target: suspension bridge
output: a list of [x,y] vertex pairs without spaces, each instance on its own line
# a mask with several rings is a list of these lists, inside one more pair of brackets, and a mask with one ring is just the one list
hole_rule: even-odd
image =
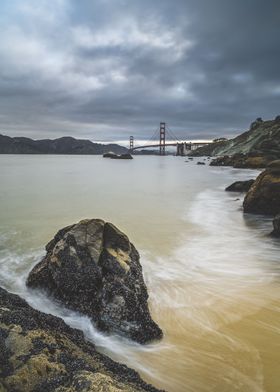
[[212,143],[210,142],[200,142],[182,141],[178,140],[174,133],[168,128],[165,122],[161,122],[158,130],[158,127],[152,136],[145,144],[137,146],[134,145],[135,141],[133,136],[130,136],[129,141],[129,150],[131,154],[136,150],[142,150],[148,148],[159,148],[159,155],[166,155],[166,147],[176,147],[176,155],[181,156],[185,156],[191,151],[203,146]]

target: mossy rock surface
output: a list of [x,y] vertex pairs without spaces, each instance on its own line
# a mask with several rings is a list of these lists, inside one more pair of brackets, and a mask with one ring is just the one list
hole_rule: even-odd
[[157,392],[156,388],[144,382],[134,370],[113,361],[108,357],[97,352],[94,345],[84,340],[82,332],[69,327],[60,318],[45,314],[30,307],[23,299],[0,288],[0,392],[87,392],[91,391],[122,392],[144,391]]
[[30,273],[27,282],[28,287],[44,289],[67,307],[80,312],[90,317],[97,327],[101,330],[110,333],[117,333],[132,339],[140,343],[146,343],[162,337],[162,331],[152,319],[148,306],[148,293],[143,277],[139,254],[126,235],[112,224],[99,219],[88,219],[61,229],[46,246],[47,253],[41,262],[36,265]]
[[276,167],[271,167],[262,172],[258,177],[247,193],[243,204],[244,212],[249,213],[269,215],[276,215],[280,213],[280,170],[275,168]]

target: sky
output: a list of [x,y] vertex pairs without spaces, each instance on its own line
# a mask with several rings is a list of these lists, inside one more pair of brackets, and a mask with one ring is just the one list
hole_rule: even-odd
[[138,140],[148,140],[163,120],[179,140],[211,139],[224,136],[231,137],[247,129],[255,118],[271,119],[280,114],[280,0],[50,0],[0,0],[0,133],[12,136],[27,136],[35,139],[60,137],[66,135],[98,141],[118,141],[127,140],[131,134]]

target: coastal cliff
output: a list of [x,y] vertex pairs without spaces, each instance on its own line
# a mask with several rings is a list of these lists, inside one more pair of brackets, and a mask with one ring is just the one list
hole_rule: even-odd
[[[240,167],[247,167],[251,165],[253,167],[265,167],[266,163],[280,158],[280,116],[277,116],[274,120],[264,121],[260,118],[259,118],[251,124],[250,129],[233,139],[218,142],[199,148],[191,153],[192,156],[201,156],[206,155],[216,157],[226,157],[223,166],[234,166],[235,162]],[[252,158],[247,166],[245,159]],[[221,162],[222,162],[222,158],[219,158]],[[220,165],[218,161],[216,165]]]

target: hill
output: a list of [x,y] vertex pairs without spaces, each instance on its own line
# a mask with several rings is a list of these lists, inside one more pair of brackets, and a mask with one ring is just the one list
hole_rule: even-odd
[[52,154],[95,155],[103,154],[106,152],[111,151],[117,154],[123,154],[128,152],[128,149],[117,144],[104,144],[94,143],[89,140],[81,139],[76,139],[72,137],[63,137],[52,140],[51,139],[35,140],[24,137],[11,137],[0,134],[0,154]]
[[223,155],[233,156],[237,154],[256,156],[266,156],[272,159],[280,159],[280,116],[277,116],[274,120],[264,121],[260,118],[259,118],[251,124],[250,129],[233,139],[222,141],[206,146],[200,148],[192,152],[190,155],[195,156],[201,156],[205,155],[212,156],[225,156]]

